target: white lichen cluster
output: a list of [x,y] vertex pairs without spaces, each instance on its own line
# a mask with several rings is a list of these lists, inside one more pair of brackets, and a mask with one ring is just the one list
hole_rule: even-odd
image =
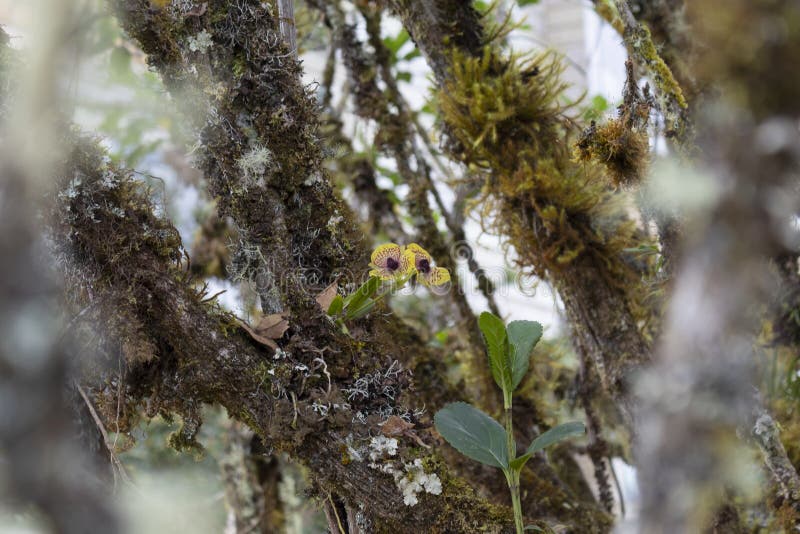
[[376,437],[371,438],[369,446],[370,451],[369,454],[370,459],[374,462],[386,456],[395,456],[397,453],[398,442],[396,438],[388,438],[385,436],[381,435]]
[[[368,448],[368,454],[371,461],[368,465],[373,469],[392,475],[396,485],[403,495],[403,502],[408,506],[418,505],[418,494],[424,491],[434,495],[442,494],[442,486],[439,477],[434,473],[426,473],[420,459],[416,459],[411,463],[403,463],[401,468],[398,463],[390,461],[380,461],[397,455],[398,449],[398,442],[396,438],[388,438],[383,435],[371,438]],[[349,444],[350,455],[353,460],[361,461],[363,455]]]
[[426,492],[435,495],[440,495],[442,491],[442,486],[439,477],[434,473],[425,473],[421,459],[415,459],[413,464],[404,464],[406,474],[399,478],[395,475],[395,481],[398,487],[402,491],[404,498],[404,503],[409,506],[415,506],[418,502],[417,495],[424,490]]
[[309,186],[315,185],[315,184],[323,182],[322,174],[319,172],[315,172],[310,175],[304,180],[304,185]]
[[205,53],[213,44],[212,36],[207,30],[203,30],[194,36],[189,37],[188,42],[189,49],[194,52]]
[[336,227],[344,220],[343,216],[339,214],[337,209],[329,219],[326,225],[327,229],[332,232],[335,231]]
[[[324,419],[328,416],[331,411],[350,411],[351,407],[348,403],[321,403],[317,401],[314,401],[311,406],[311,409],[320,416],[320,420]],[[356,460],[361,461],[360,457]]]
[[440,495],[442,491],[442,486],[439,477],[434,473],[426,473],[420,459],[415,459],[413,463],[403,463],[403,469],[399,469],[394,463],[390,462],[382,464],[370,464],[370,466],[393,476],[396,485],[403,495],[403,502],[408,506],[413,506],[418,504],[418,494],[424,491],[434,495]]
[[238,159],[237,163],[242,173],[246,183],[255,184],[261,186],[265,185],[265,180],[266,174],[275,170],[276,165],[272,151],[265,147],[261,146],[255,146]]

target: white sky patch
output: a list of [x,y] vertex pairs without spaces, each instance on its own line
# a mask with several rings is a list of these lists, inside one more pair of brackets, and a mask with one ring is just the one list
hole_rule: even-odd
[[238,286],[233,284],[229,281],[216,278],[209,278],[204,281],[208,283],[208,288],[207,293],[209,297],[224,290],[225,292],[219,295],[216,300],[222,307],[240,317],[244,317],[246,315],[242,301],[241,293]]

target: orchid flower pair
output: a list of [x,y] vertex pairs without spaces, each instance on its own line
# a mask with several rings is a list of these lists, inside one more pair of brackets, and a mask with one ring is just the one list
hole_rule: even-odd
[[433,288],[442,286],[451,280],[450,274],[447,269],[435,266],[431,255],[420,246],[414,243],[404,247],[393,243],[379,245],[371,255],[369,279],[347,296],[335,295],[330,301],[325,303],[323,308],[344,333],[350,333],[345,323],[365,316],[374,308],[377,303],[393,290],[401,288],[414,276],[423,285]]
[[371,277],[376,277],[385,281],[391,280],[403,286],[415,273],[419,282],[428,287],[440,286],[450,281],[450,273],[446,268],[436,267],[430,254],[423,248],[414,242],[404,247],[394,243],[379,245],[372,253],[370,265],[373,269],[369,273]]

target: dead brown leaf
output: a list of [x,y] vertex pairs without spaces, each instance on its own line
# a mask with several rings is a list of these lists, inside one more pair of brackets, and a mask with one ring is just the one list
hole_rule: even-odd
[[338,282],[334,281],[333,283],[328,286],[321,292],[316,296],[316,300],[324,312],[328,313],[327,312],[332,302],[337,295],[338,291]]
[[261,319],[255,329],[258,334],[274,340],[281,338],[288,328],[289,326],[289,322],[286,313],[278,313],[265,316]]
[[254,331],[250,326],[243,322],[240,322],[240,324],[245,331],[256,341],[275,350],[279,348],[277,344],[271,339],[263,336]]
[[399,417],[392,415],[383,423],[381,431],[386,437],[397,437],[402,435],[413,428],[415,425],[406,421]]

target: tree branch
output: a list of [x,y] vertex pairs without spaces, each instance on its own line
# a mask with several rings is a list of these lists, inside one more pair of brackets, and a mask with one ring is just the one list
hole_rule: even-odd
[[491,229],[505,236],[518,253],[520,265],[551,282],[560,294],[565,307],[577,353],[594,364],[603,385],[619,402],[626,415],[628,429],[632,428],[630,398],[626,383],[630,371],[649,359],[650,343],[647,333],[655,319],[655,311],[641,287],[641,277],[650,268],[634,260],[628,251],[648,241],[624,210],[628,200],[620,193],[612,193],[598,167],[577,164],[571,160],[571,138],[576,132],[576,123],[564,116],[558,102],[560,65],[546,56],[527,61],[504,57],[497,44],[485,41],[482,21],[474,10],[446,0],[435,2],[392,0],[388,2],[431,65],[439,86],[439,100],[453,156],[483,172],[485,183],[481,209],[483,214],[490,213],[495,220]]
[[[181,414],[185,424],[174,445],[192,447],[199,424],[198,407],[203,403],[220,403],[232,417],[248,424],[272,448],[285,451],[312,468],[317,482],[336,491],[388,530],[401,525],[459,531],[480,527],[496,533],[511,525],[508,510],[492,506],[474,495],[462,482],[448,474],[445,465],[434,455],[416,451],[415,443],[401,443],[398,457],[379,459],[375,468],[367,458],[371,425],[353,425],[356,409],[370,413],[370,402],[384,405],[389,400],[373,397],[364,402],[348,401],[342,390],[350,385],[348,375],[335,374],[332,385],[313,360],[331,354],[314,346],[324,335],[305,340],[295,333],[276,355],[249,337],[230,314],[225,313],[193,288],[180,263],[180,242],[172,225],[154,215],[145,189],[127,173],[107,166],[92,141],[79,140],[58,179],[63,191],[51,215],[54,241],[59,244],[59,265],[64,265],[71,290],[94,308],[87,318],[100,319],[99,347],[105,354],[126,356],[125,404],[129,410],[146,403],[152,412]],[[408,508],[393,478],[380,469],[391,463],[398,469],[417,459],[424,460],[426,472],[439,474],[443,487],[441,495],[419,494],[424,507]],[[94,395],[102,413],[112,413],[117,404],[116,390],[101,386],[109,375],[97,369],[100,381],[95,382]],[[397,365],[382,384],[402,390],[407,376]],[[347,343],[329,339],[329,345],[341,348],[349,361],[356,356]],[[320,310],[312,320],[320,329],[325,321]],[[122,417],[121,431],[125,431],[127,417]],[[386,355],[369,353],[376,360]]]

